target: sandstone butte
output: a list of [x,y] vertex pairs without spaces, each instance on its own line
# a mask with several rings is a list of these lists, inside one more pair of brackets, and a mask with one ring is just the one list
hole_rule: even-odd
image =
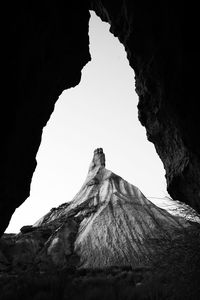
[[137,187],[129,183],[122,178],[111,171],[105,168],[105,156],[101,147],[94,151],[94,155],[90,165],[87,177],[83,185],[72,201],[63,204],[58,207],[53,209],[31,226],[24,226],[19,234],[4,234],[0,243],[0,271],[4,272],[21,270],[25,270],[33,266],[41,270],[47,270],[52,267],[61,268],[65,267],[94,268],[103,268],[113,266],[130,266],[135,267],[148,265],[148,260],[154,253],[154,241],[161,239],[172,238],[176,236],[180,230],[187,230],[193,223],[181,217],[172,215],[164,209],[160,208],[147,199]]

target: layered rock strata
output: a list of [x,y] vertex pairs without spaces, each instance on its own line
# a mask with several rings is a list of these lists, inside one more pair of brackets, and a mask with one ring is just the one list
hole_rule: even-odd
[[166,211],[156,206],[144,196],[140,190],[109,170],[105,169],[105,156],[102,149],[99,148],[94,151],[94,156],[90,165],[88,175],[85,182],[80,190],[71,202],[62,204],[57,208],[53,209],[39,220],[32,226],[24,226],[18,235],[10,237],[6,235],[3,236],[0,247],[0,267],[2,272],[14,271],[35,268],[44,271],[54,268],[72,267],[83,268],[105,268],[113,266],[125,266],[140,267],[148,266],[148,263],[154,254],[154,242],[165,239],[171,240],[191,226],[191,223],[181,217],[173,216]]

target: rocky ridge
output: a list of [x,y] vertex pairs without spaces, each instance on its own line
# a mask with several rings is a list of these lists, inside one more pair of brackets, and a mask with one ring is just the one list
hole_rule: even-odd
[[42,271],[46,271],[53,268],[61,269],[65,267],[88,268],[105,268],[115,266],[126,266],[139,267],[148,265],[148,260],[154,253],[154,247],[151,241],[166,239],[173,239],[178,233],[186,230],[191,227],[191,223],[181,217],[171,215],[167,211],[156,206],[144,196],[140,190],[109,170],[105,169],[105,156],[102,149],[99,148],[95,150],[86,180],[80,190],[71,202],[65,203],[53,209],[40,219],[32,226],[24,226],[19,234],[15,235],[4,234],[0,242],[0,271],[4,273],[7,272],[16,272],[33,268]]

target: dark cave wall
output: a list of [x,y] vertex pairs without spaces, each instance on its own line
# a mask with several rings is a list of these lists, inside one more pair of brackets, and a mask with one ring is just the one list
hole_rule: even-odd
[[[178,2],[166,1],[154,1],[152,6],[151,1],[137,0],[132,1],[126,0],[91,0],[90,4],[86,1],[76,1],[60,1],[53,4],[44,0],[40,5],[28,3],[24,4],[7,4],[3,11],[8,21],[4,24],[5,38],[2,48],[4,52],[3,60],[5,67],[1,70],[4,75],[3,90],[7,95],[2,99],[1,138],[2,143],[1,152],[1,184],[0,217],[1,233],[5,230],[13,212],[29,195],[31,178],[36,166],[35,158],[41,139],[42,129],[47,122],[54,108],[54,104],[63,90],[77,85],[80,81],[82,68],[90,59],[88,33],[89,8],[95,10],[100,17],[111,24],[111,31],[124,44],[130,64],[135,71],[136,85],[136,90],[139,96],[139,118],[142,124],[146,127],[148,139],[154,143],[156,149],[164,164],[169,193],[173,198],[188,203],[200,212],[200,149],[196,126],[200,123],[198,115],[198,91],[193,87],[198,87],[198,76],[195,72],[197,57],[196,48],[193,42],[196,38],[194,22],[187,22],[188,31],[184,31],[184,35],[189,44],[189,50],[185,51],[183,43],[183,7]],[[187,84],[185,84],[183,74],[187,74]],[[193,8],[193,19],[197,20],[194,15],[195,8]]]
[[130,65],[135,70],[136,90],[139,97],[138,110],[139,119],[142,125],[145,126],[148,140],[154,143],[156,150],[162,161],[166,172],[167,188],[169,193],[173,199],[178,199],[190,205],[199,212],[200,210],[200,145],[197,130],[199,123],[199,115],[196,85],[198,86],[198,72],[195,73],[195,68],[196,62],[192,65],[196,53],[194,42],[196,40],[195,33],[198,27],[194,23],[196,19],[194,6],[192,9],[192,19],[189,13],[189,6],[186,18],[183,3],[170,1],[146,1],[142,0],[128,1],[110,1],[102,0],[92,2],[92,7],[102,19],[111,24],[111,32],[124,44]]
[[54,2],[42,1],[39,5],[27,2],[22,4],[18,3],[14,6],[5,8],[4,12],[9,18],[8,34],[6,39],[5,64],[5,71],[8,74],[5,79],[6,99],[2,99],[4,119],[1,126],[1,140],[3,147],[1,147],[1,164],[2,168],[1,175],[0,225],[1,229],[1,233],[5,230],[12,214],[17,207],[22,204],[29,195],[31,179],[36,166],[36,155],[41,139],[42,129],[46,124],[54,108],[54,105],[63,90],[69,88],[76,86],[80,81],[82,68],[90,59],[89,49],[88,24],[90,15],[88,8],[87,1],[78,1],[66,4],[65,1]]

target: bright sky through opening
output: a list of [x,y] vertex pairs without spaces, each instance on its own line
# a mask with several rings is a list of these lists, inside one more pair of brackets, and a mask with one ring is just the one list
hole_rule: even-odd
[[166,189],[165,172],[161,161],[156,152],[153,144],[147,141],[145,128],[139,123],[137,108],[138,98],[134,89],[134,73],[129,65],[124,47],[109,31],[110,26],[98,18],[95,13],[91,12],[89,35],[90,39],[90,49],[92,61],[87,64],[82,71],[82,78],[80,84],[74,88],[64,91],[57,102],[53,113],[43,132],[42,142],[37,155],[37,167],[32,180],[30,197],[16,211],[6,232],[18,232],[23,225],[30,225],[34,223],[52,208],[71,200],[79,190],[85,179],[94,149],[98,147],[103,147],[106,157],[106,168],[111,170],[139,188],[148,197],[163,197],[167,195]]

